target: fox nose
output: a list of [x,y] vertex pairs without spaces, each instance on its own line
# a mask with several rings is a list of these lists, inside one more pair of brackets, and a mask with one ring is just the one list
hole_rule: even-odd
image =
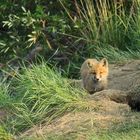
[[98,82],[100,79],[98,77],[94,77],[94,82]]
[[97,81],[99,81],[99,78],[96,78]]

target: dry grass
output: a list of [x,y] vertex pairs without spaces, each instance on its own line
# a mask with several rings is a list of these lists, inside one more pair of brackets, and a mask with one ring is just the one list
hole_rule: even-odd
[[[92,111],[92,106],[90,111],[75,112],[66,114],[63,116],[54,120],[51,124],[48,125],[48,124],[45,125],[40,127],[40,126],[31,129],[25,133],[22,137],[28,136],[26,137],[33,136],[37,135],[36,136],[40,135],[45,136],[46,134],[65,135],[69,135],[69,133],[86,133],[89,131],[95,130],[93,131],[95,132],[99,132],[102,130],[107,130],[111,128],[113,126],[125,122],[127,118],[128,120],[127,116],[130,112],[130,109],[128,105],[124,104],[119,104],[115,102],[111,101],[104,100],[102,101],[97,101],[98,105],[101,104],[95,112],[95,106],[93,110]],[[95,101],[90,101],[91,106],[92,105],[95,105]]]

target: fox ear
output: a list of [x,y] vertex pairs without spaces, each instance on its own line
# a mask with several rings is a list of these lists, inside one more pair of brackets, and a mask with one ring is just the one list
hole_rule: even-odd
[[104,67],[108,67],[108,62],[106,58],[103,58],[100,62]]
[[92,66],[92,62],[91,64],[89,60],[87,64],[88,68],[91,68]]

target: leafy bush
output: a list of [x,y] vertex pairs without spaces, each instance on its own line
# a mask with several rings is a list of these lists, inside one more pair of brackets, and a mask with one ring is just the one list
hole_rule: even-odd
[[[40,43],[44,48],[44,49],[48,49],[48,46],[51,50],[52,48],[52,42],[56,42],[54,41],[57,40],[61,39],[60,35],[56,37],[56,32],[60,32],[63,33],[70,28],[67,19],[65,15],[62,11],[63,9],[58,1],[38,1],[34,0],[30,1],[6,1],[0,2],[2,11],[0,15],[1,24],[0,25],[2,32],[0,35],[1,36],[0,43],[0,52],[2,60],[6,59],[7,60],[13,59],[15,57],[23,57],[30,49],[30,47],[33,48],[36,46],[36,43]],[[58,14],[58,10],[60,11]]]

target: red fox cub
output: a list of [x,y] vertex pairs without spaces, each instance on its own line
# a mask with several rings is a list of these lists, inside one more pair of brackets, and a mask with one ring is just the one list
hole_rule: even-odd
[[106,88],[107,86],[108,79],[107,81],[108,75],[108,63],[107,59],[103,58],[102,60],[98,61],[95,59],[90,59],[84,60],[86,61],[82,64],[81,69],[80,71],[83,84],[83,87],[91,94],[92,94],[97,91],[100,91]]

